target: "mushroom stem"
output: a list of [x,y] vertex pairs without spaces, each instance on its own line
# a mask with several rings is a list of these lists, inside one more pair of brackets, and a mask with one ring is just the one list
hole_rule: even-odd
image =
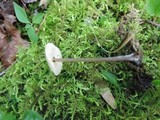
[[111,57],[101,58],[55,58],[54,57],[53,62],[107,62],[122,61],[132,61],[138,64],[140,64],[141,60],[141,56],[140,55],[136,53],[132,53],[132,54],[120,56]]

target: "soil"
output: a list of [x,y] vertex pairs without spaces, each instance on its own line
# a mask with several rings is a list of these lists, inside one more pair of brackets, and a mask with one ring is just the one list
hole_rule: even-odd
[[152,87],[152,84],[151,83],[153,79],[152,75],[148,74],[146,70],[145,69],[144,65],[143,64],[139,65],[133,64],[134,63],[129,63],[128,66],[128,70],[132,71],[132,77],[130,79],[130,85],[128,87],[128,91],[130,94],[134,94],[136,92],[143,92],[148,89]]

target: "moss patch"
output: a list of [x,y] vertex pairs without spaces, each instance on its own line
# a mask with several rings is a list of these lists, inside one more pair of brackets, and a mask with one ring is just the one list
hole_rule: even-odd
[[[58,1],[54,0],[50,5],[46,13],[46,18],[40,33],[40,40],[38,44],[33,44],[26,50],[20,50],[17,57],[17,61],[4,76],[0,78],[0,109],[17,115],[17,118],[22,118],[24,112],[31,108],[39,112],[46,120],[57,119],[98,119],[96,120],[105,119],[155,119],[160,117],[159,110],[160,112],[160,103],[159,88],[148,90],[142,93],[128,94],[127,90],[133,76],[133,71],[128,69],[127,65],[124,63],[85,63],[81,62],[75,63],[64,63],[63,69],[60,75],[57,77],[50,71],[45,59],[44,50],[45,44],[49,42],[53,43],[60,48],[60,49],[64,58],[95,57],[100,57],[113,55],[102,50],[100,45],[104,47],[108,52],[116,49],[121,41],[121,40],[116,31],[117,30],[120,18],[120,14],[125,14],[129,11],[127,6],[131,4],[131,1],[119,3],[118,4],[108,3],[105,0],[101,2],[95,1],[85,1],[87,0],[77,1],[72,0],[66,1]],[[143,58],[144,67],[147,73],[151,74],[154,79],[160,78],[160,64],[158,61],[160,53],[159,33],[158,29],[146,24],[144,25],[139,25],[140,32],[135,36],[139,40],[144,52],[144,60]],[[96,86],[100,88],[108,86],[112,89],[112,92],[115,97],[118,106],[116,110],[112,110],[102,99]],[[106,70],[116,75],[119,79],[118,83],[120,84],[122,90],[119,91],[102,77],[101,71]],[[140,9],[144,4],[143,0],[142,2],[135,2],[135,8]],[[127,49],[125,46],[126,52],[123,50],[114,55],[127,54]],[[149,19],[145,13],[143,14],[144,19]],[[95,37],[96,34],[98,41],[98,43]]]

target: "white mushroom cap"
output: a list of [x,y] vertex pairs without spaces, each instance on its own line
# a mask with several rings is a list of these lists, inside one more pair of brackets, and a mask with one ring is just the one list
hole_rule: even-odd
[[62,62],[54,62],[53,59],[56,58],[62,58],[61,52],[60,52],[59,48],[55,46],[55,45],[51,43],[47,43],[45,47],[45,53],[46,59],[50,68],[56,76],[59,75],[62,69]]

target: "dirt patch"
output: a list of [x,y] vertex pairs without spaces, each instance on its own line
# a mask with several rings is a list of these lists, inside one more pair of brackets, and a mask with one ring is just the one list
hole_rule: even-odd
[[140,64],[142,65],[137,65],[130,63],[128,65],[129,70],[128,68],[128,70],[132,71],[132,77],[130,78],[130,82],[128,86],[128,91],[131,95],[132,94],[136,92],[143,92],[149,88],[153,87],[152,86],[151,81],[152,83],[153,78],[152,75],[148,74],[144,67],[144,65]]

